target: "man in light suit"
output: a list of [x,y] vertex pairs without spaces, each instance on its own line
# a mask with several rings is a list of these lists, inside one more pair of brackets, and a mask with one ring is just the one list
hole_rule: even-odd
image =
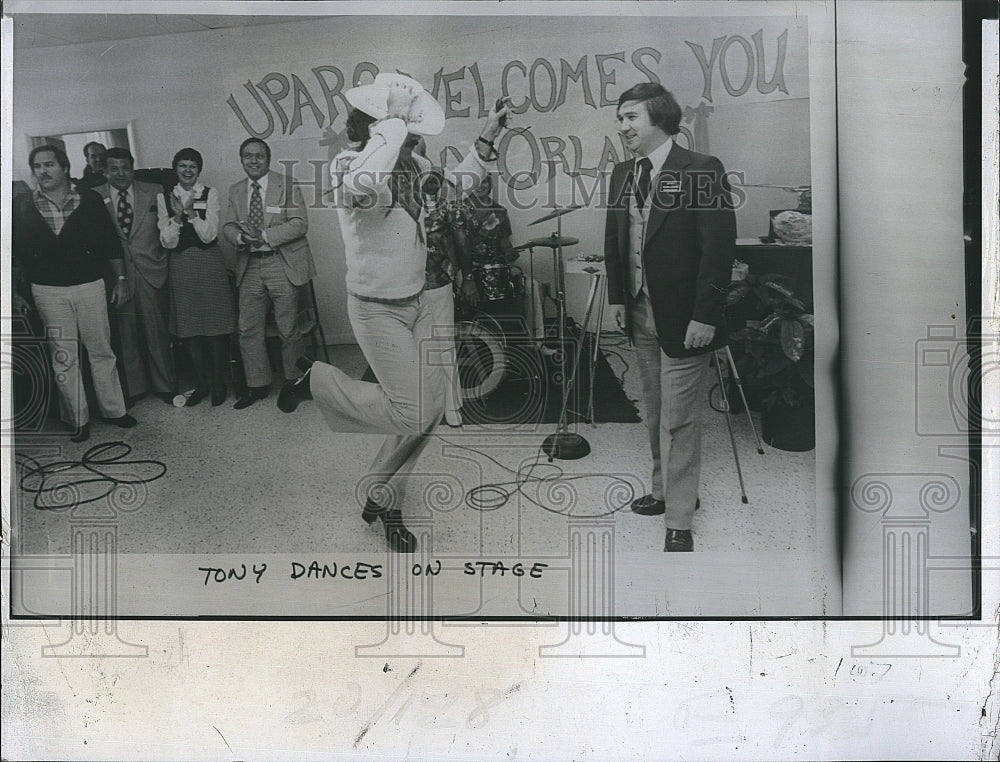
[[165,402],[171,402],[175,391],[175,373],[167,325],[169,305],[167,286],[168,265],[166,252],[161,248],[157,223],[157,194],[161,192],[160,186],[134,181],[134,159],[128,150],[116,147],[107,151],[105,169],[108,181],[95,189],[102,196],[107,210],[113,221],[123,248],[127,301],[117,305],[116,316],[121,346],[120,366],[123,372],[128,396],[134,397],[149,390]]
[[636,158],[614,166],[609,188],[605,246],[609,304],[618,325],[629,333],[637,352],[653,463],[652,492],[634,501],[632,511],[644,515],[666,515],[665,551],[693,551],[692,524],[698,501],[700,473],[700,409],[705,404],[701,385],[713,351],[726,344],[723,288],[729,281],[735,250],[735,215],[725,170],[718,158],[690,151],[673,143],[683,114],[674,97],[659,84],[642,83],[621,94],[617,110],[620,134]]
[[305,351],[297,320],[299,288],[309,282],[316,272],[306,235],[308,227],[306,208],[301,192],[291,177],[270,171],[271,150],[267,143],[258,138],[248,138],[240,145],[240,158],[247,178],[232,185],[229,191],[229,203],[223,233],[227,241],[237,248],[236,279],[239,290],[239,339],[248,390],[233,406],[239,410],[267,397],[271,374],[265,342],[265,322],[269,303],[273,305],[275,318],[282,345],[282,357],[285,380],[294,380],[300,375],[295,362]]

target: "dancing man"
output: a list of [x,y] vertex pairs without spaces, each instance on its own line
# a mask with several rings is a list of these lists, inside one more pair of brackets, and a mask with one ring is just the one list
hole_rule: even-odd
[[[444,113],[437,101],[416,81],[403,75],[382,73],[371,84],[350,89],[345,95],[354,108],[347,117],[347,136],[358,148],[340,153],[331,164],[333,186],[342,195],[337,204],[347,263],[348,313],[356,338],[379,383],[354,380],[332,365],[300,359],[304,375],[299,381],[286,383],[278,399],[279,408],[289,413],[304,399],[315,399],[331,431],[349,433],[384,433],[388,435],[369,471],[362,518],[368,524],[381,520],[389,548],[405,554],[416,550],[416,537],[404,526],[401,512],[406,478],[443,413],[445,384],[441,366],[426,362],[427,346],[421,343],[433,336],[434,310],[425,293],[426,242],[422,224],[421,169],[409,150],[400,155],[407,141],[411,150],[419,135],[437,135],[444,127]],[[455,169],[444,173],[461,195],[470,191],[486,177],[487,162],[496,160],[495,139],[500,133],[507,103],[489,113],[484,130],[464,160]]]

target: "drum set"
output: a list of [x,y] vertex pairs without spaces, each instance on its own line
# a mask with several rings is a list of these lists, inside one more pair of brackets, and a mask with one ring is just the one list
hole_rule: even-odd
[[[525,295],[525,275],[519,268],[503,263],[488,263],[477,268],[473,275],[479,295],[487,308],[456,322],[456,340],[458,347],[458,368],[464,402],[478,401],[493,393],[513,369],[505,329],[496,318],[489,314],[489,304],[512,300]],[[579,459],[590,453],[590,445],[581,435],[568,431],[568,408],[580,357],[580,345],[570,352],[566,334],[566,303],[564,247],[579,244],[578,239],[562,235],[562,217],[582,207],[576,205],[559,208],[531,222],[529,227],[556,219],[556,231],[546,237],[535,238],[515,247],[514,251],[529,251],[529,283],[534,283],[534,249],[548,249],[552,257],[552,271],[554,279],[554,298],[557,308],[556,347],[551,359],[560,366],[554,377],[558,379],[561,404],[557,430],[543,441],[542,449],[551,459]],[[533,327],[536,323],[536,303],[531,299],[529,319]],[[568,365],[570,354],[575,362],[571,374]],[[546,394],[544,388],[535,391]],[[595,298],[592,290],[590,302]]]

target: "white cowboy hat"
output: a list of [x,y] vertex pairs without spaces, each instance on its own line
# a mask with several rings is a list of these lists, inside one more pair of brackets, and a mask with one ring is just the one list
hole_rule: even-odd
[[387,100],[390,87],[395,86],[405,87],[412,93],[418,95],[412,106],[406,121],[410,132],[423,135],[437,135],[444,129],[445,117],[442,107],[416,80],[398,73],[379,73],[371,84],[358,86],[346,91],[345,97],[352,106],[377,119],[381,119],[387,117]]

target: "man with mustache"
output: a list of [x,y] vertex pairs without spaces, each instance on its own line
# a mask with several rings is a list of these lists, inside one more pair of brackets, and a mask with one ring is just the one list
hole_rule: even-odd
[[15,282],[22,279],[30,284],[30,292],[45,328],[55,380],[60,393],[63,422],[75,432],[70,441],[81,442],[89,438],[89,410],[80,375],[78,343],[87,348],[94,390],[105,421],[122,428],[133,428],[137,421],[127,413],[112,346],[103,272],[107,263],[117,277],[111,301],[116,306],[127,299],[122,246],[100,195],[91,190],[74,188],[70,182],[70,163],[64,151],[54,145],[43,145],[31,150],[28,162],[38,186],[32,194],[18,197],[12,213],[12,250]]

